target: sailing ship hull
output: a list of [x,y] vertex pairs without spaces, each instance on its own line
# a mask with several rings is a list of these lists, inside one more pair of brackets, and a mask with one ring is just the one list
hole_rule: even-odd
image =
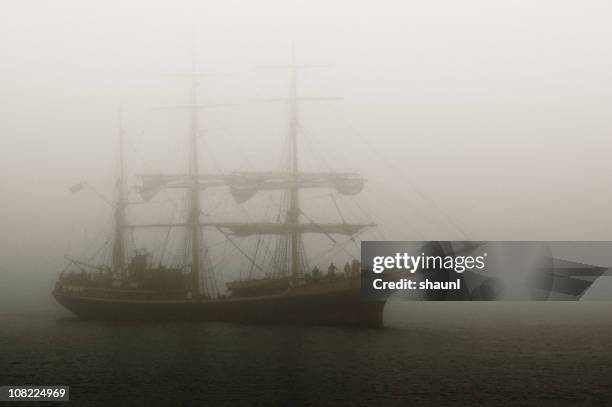
[[264,324],[320,325],[337,326],[382,327],[384,302],[368,301],[362,298],[359,290],[323,290],[306,287],[289,290],[283,294],[270,296],[239,298],[229,298],[214,300],[143,300],[100,298],[61,292],[56,289],[53,294],[58,302],[79,317],[87,319],[112,320],[190,320]]

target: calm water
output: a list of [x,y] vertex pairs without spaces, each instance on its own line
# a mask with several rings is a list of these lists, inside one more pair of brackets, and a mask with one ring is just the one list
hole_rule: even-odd
[[127,324],[78,321],[64,314],[0,315],[0,384],[62,384],[71,386],[71,398],[78,405],[152,405],[283,404],[438,405],[612,405],[612,303],[496,303],[464,304],[440,303],[396,303],[387,307],[386,320],[395,329],[367,330],[332,328],[266,327],[203,323],[149,323]]

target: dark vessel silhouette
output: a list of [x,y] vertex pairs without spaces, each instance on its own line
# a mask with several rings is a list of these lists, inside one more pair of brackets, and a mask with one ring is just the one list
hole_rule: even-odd
[[[303,242],[303,234],[316,234],[340,247],[345,242],[338,242],[334,236],[345,235],[353,242],[355,235],[374,224],[345,222],[334,199],[334,204],[343,220],[337,223],[315,222],[300,206],[300,190],[308,188],[328,188],[345,195],[358,194],[363,187],[365,179],[354,173],[318,172],[300,172],[298,156],[298,105],[301,100],[314,100],[297,96],[297,72],[299,68],[292,53],[291,65],[287,66],[291,73],[291,90],[288,98],[271,100],[288,103],[291,111],[286,166],[282,171],[202,174],[198,160],[199,110],[205,106],[198,102],[197,82],[199,75],[194,56],[192,73],[183,75],[191,80],[191,102],[185,107],[191,116],[188,167],[186,174],[140,174],[142,182],[139,191],[145,203],[163,189],[183,189],[186,193],[186,216],[183,222],[135,224],[128,222],[126,209],[128,205],[122,137],[123,132],[120,125],[120,174],[118,183],[110,264],[96,264],[69,258],[71,271],[63,272],[53,291],[56,300],[79,317],[113,320],[195,320],[258,323],[339,325],[381,327],[384,302],[366,301],[360,294],[360,262],[354,258],[340,271],[332,265],[325,276],[315,267],[311,272]],[[282,194],[275,222],[202,221],[201,194],[211,188],[227,188],[236,202],[241,205],[260,191],[276,191]],[[152,261],[151,254],[145,251],[137,251],[129,255],[126,246],[126,233],[139,228],[181,229],[185,231],[183,243],[183,263],[172,265]],[[249,275],[246,279],[226,283],[226,290],[218,290],[203,232],[211,229],[222,234],[233,247],[250,262]],[[277,241],[267,257],[269,265],[263,266],[257,259],[261,236],[271,236]],[[254,255],[249,253],[234,240],[250,236],[258,237]],[[83,183],[72,189],[83,188]]]

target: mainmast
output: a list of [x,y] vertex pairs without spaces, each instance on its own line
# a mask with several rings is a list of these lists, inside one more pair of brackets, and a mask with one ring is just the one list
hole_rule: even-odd
[[113,247],[112,253],[113,267],[114,272],[120,274],[122,280],[127,280],[127,268],[125,262],[125,238],[124,229],[126,222],[126,209],[127,205],[126,192],[125,169],[125,163],[123,143],[123,137],[124,133],[122,123],[121,110],[118,113],[118,133],[119,155],[119,176],[117,182],[117,200],[115,206],[115,229]]
[[[359,174],[353,173],[321,172],[301,172],[299,168],[298,146],[299,114],[299,104],[303,102],[333,100],[338,99],[333,97],[303,97],[298,94],[297,83],[297,74],[300,69],[325,67],[322,65],[297,65],[295,58],[295,52],[292,46],[291,60],[289,65],[267,67],[289,69],[291,74],[289,93],[288,97],[265,99],[259,99],[260,102],[280,102],[289,104],[290,110],[288,153],[288,168],[275,172],[241,172],[206,174],[200,174],[198,166],[197,143],[199,130],[198,121],[198,111],[202,108],[221,105],[199,105],[197,93],[197,78],[204,75],[197,72],[194,43],[194,53],[192,61],[193,73],[173,75],[191,77],[191,104],[187,106],[178,106],[169,108],[187,109],[191,112],[190,155],[189,170],[187,174],[141,174],[143,183],[140,191],[144,200],[151,199],[160,189],[187,189],[189,196],[189,216],[186,223],[161,223],[130,225],[130,227],[144,227],[163,228],[180,226],[190,229],[193,280],[196,288],[200,288],[200,280],[202,233],[202,227],[214,228],[228,236],[246,237],[252,235],[277,235],[289,240],[292,249],[283,258],[283,271],[287,271],[285,263],[290,270],[293,284],[299,284],[305,262],[302,258],[302,235],[307,233],[324,234],[336,244],[330,234],[336,234],[352,236],[365,228],[375,226],[371,223],[346,223],[343,218],[341,223],[319,223],[307,217],[300,208],[300,189],[311,188],[331,188],[344,195],[354,195],[361,191],[365,181]],[[265,190],[269,191],[282,190],[289,201],[284,222],[250,222],[212,221],[200,222],[200,191],[213,187],[228,187],[236,202],[240,204],[248,200],[259,191]],[[307,219],[308,223],[300,223],[301,214]],[[285,253],[287,246],[285,245],[280,249]],[[209,278],[208,274],[204,273],[204,278]],[[205,290],[210,291],[206,284]]]
[[194,35],[192,41],[192,72],[190,76],[191,80],[190,129],[190,143],[188,176],[190,181],[190,186],[188,190],[189,197],[188,222],[190,226],[191,242],[191,270],[193,289],[194,294],[199,294],[200,290],[200,256],[201,234],[200,215],[201,211],[200,200],[199,168],[198,151],[199,116],[198,112],[199,108],[198,103],[197,79],[196,43]]
[[[211,267],[204,265],[202,253],[205,246],[203,240],[202,229],[203,225],[200,218],[201,210],[200,192],[208,186],[226,185],[223,180],[218,180],[218,175],[212,176],[200,173],[199,167],[198,144],[200,133],[199,116],[200,110],[211,107],[227,106],[227,104],[200,104],[198,94],[198,78],[208,76],[223,76],[227,74],[217,73],[204,73],[198,72],[196,40],[195,33],[192,37],[191,72],[185,73],[173,73],[164,75],[190,79],[190,94],[188,103],[179,105],[158,107],[158,109],[174,109],[187,111],[190,116],[188,163],[187,173],[175,175],[156,174],[152,177],[157,180],[163,180],[161,184],[155,181],[159,188],[154,186],[152,191],[146,192],[151,186],[146,175],[142,175],[143,179],[143,185],[140,189],[141,195],[145,201],[153,197],[162,188],[172,188],[187,189],[187,218],[185,223],[180,223],[157,225],[165,227],[181,226],[187,228],[186,243],[188,250],[186,262],[190,261],[191,289],[192,294],[198,295],[202,293],[211,298],[219,294],[215,282]],[[202,182],[202,178],[209,179],[211,183]],[[166,181],[176,181],[169,186]]]
[[300,209],[299,194],[299,187],[298,150],[297,143],[298,121],[297,81],[297,68],[295,60],[295,48],[292,44],[291,63],[290,69],[291,71],[290,107],[291,111],[290,126],[290,140],[289,144],[290,170],[293,178],[293,182],[289,191],[290,199],[289,210],[287,214],[287,222],[291,227],[291,272],[293,283],[297,285],[301,274],[300,263],[300,251],[301,235],[297,226],[299,222]]

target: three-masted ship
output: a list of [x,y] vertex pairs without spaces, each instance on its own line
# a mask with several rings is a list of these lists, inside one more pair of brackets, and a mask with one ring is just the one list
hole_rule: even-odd
[[[310,271],[303,241],[304,234],[317,234],[335,242],[334,236],[343,235],[351,237],[374,225],[370,223],[319,223],[306,216],[300,206],[300,190],[314,188],[330,188],[342,194],[353,195],[362,191],[364,179],[356,173],[308,172],[300,171],[298,144],[298,106],[301,100],[297,93],[297,69],[294,56],[287,67],[291,73],[290,97],[282,100],[290,105],[290,128],[288,137],[287,166],[283,171],[257,172],[241,172],[206,174],[200,172],[198,149],[199,120],[198,73],[194,57],[192,72],[186,75],[191,81],[190,102],[185,108],[190,112],[190,130],[188,170],[185,174],[143,174],[140,192],[145,201],[164,189],[183,189],[186,193],[187,215],[183,222],[135,224],[129,221],[126,209],[128,205],[122,134],[120,128],[120,172],[115,203],[111,264],[99,265],[71,259],[70,270],[62,273],[53,291],[56,300],[79,317],[99,319],[160,320],[194,320],[260,323],[371,326],[381,326],[384,303],[362,299],[360,292],[360,265],[357,259],[347,262],[343,270],[330,269],[328,273],[320,272],[316,267]],[[279,191],[282,195],[277,222],[202,221],[201,196],[210,188],[227,188],[238,204],[242,204],[261,191]],[[185,231],[184,246],[184,264],[179,267],[152,263],[147,252],[137,251],[128,255],[125,233],[136,228],[181,228]],[[225,283],[225,291],[218,288],[204,239],[205,232],[211,229],[220,232],[260,271],[262,275]],[[236,243],[235,239],[254,235],[259,236],[272,235],[278,237],[269,268],[260,265]]]

